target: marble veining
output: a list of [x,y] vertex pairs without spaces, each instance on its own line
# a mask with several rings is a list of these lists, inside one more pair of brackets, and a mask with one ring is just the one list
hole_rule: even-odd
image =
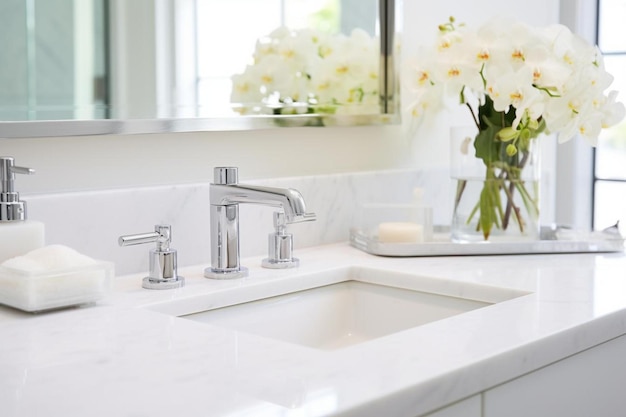
[[[173,233],[172,247],[178,250],[178,261],[180,266],[210,263],[209,208],[209,183],[203,183],[95,191],[34,195],[23,194],[22,199],[28,202],[29,219],[43,221],[46,226],[46,244],[64,244],[97,259],[115,262],[118,274],[134,273],[148,270],[148,245],[118,248],[117,236],[152,231],[156,223],[171,224]],[[406,203],[411,201],[413,187],[424,187],[426,203],[439,208],[435,212],[435,221],[442,225],[449,221],[449,209],[448,176],[434,171],[397,170],[387,171],[246,181],[241,182],[298,189],[305,198],[308,210],[316,213],[317,221],[291,225],[288,230],[294,234],[294,245],[296,249],[348,240],[350,226],[359,205],[368,202],[391,202]],[[241,204],[240,209],[241,256],[247,257],[267,254],[267,235],[273,231],[272,216],[274,208]]]

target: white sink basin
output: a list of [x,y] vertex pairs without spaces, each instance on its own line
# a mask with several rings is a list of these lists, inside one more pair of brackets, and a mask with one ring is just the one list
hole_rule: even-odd
[[[234,304],[227,307],[216,301],[208,309],[205,303],[195,301],[196,308],[182,304],[168,312],[187,319],[248,333],[315,348],[329,350],[337,349],[378,338],[526,294],[519,291],[430,278],[415,275],[361,267],[348,267],[289,278],[288,285],[268,282],[266,290],[261,286],[255,290],[238,298],[232,294],[224,294],[227,303]],[[209,311],[197,311],[198,307]]]

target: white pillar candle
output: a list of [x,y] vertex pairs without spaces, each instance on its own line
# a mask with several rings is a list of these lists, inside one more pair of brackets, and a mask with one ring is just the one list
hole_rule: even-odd
[[387,222],[383,223],[380,223],[378,227],[378,240],[382,243],[409,243],[424,242],[424,233],[423,226],[420,224],[409,222]]

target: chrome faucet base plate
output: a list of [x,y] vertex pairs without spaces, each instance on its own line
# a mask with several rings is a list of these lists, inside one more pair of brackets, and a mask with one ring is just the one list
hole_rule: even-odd
[[240,267],[239,270],[225,271],[219,271],[212,268],[206,268],[204,271],[204,277],[211,279],[217,279],[222,280],[242,278],[248,276],[248,268],[244,267]]
[[272,269],[283,269],[294,268],[299,266],[299,258],[293,258],[289,260],[277,260],[266,258],[262,260],[262,267]]
[[142,287],[145,289],[152,289],[161,290],[174,289],[179,288],[184,286],[185,282],[185,277],[179,276],[174,280],[156,280],[152,278],[148,277],[143,278],[142,283]]

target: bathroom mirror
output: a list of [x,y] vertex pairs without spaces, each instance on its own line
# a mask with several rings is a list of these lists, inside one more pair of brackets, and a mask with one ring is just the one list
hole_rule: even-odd
[[[0,56],[5,64],[0,66],[0,137],[30,137],[258,129],[288,126],[321,126],[387,124],[399,121],[399,96],[395,65],[396,20],[396,0],[3,0],[0,6],[0,33],[11,42],[0,43]],[[271,49],[275,52],[271,76],[283,86],[287,82],[311,83],[330,71],[330,64],[317,72],[295,68],[285,72],[285,59],[308,49],[318,68],[325,52],[338,47],[340,41],[345,62],[363,67],[365,53],[348,56],[348,52],[361,48],[364,42],[372,42],[369,76],[369,90],[358,80],[351,85],[341,84],[348,93],[340,97],[320,94],[330,83],[318,81],[314,92],[309,85],[293,94],[285,94],[265,85],[254,98],[236,94],[239,80],[249,81],[246,71],[265,81],[260,55]],[[335,74],[348,72],[346,65],[335,64]],[[315,39],[316,45],[298,43],[298,38]]]

